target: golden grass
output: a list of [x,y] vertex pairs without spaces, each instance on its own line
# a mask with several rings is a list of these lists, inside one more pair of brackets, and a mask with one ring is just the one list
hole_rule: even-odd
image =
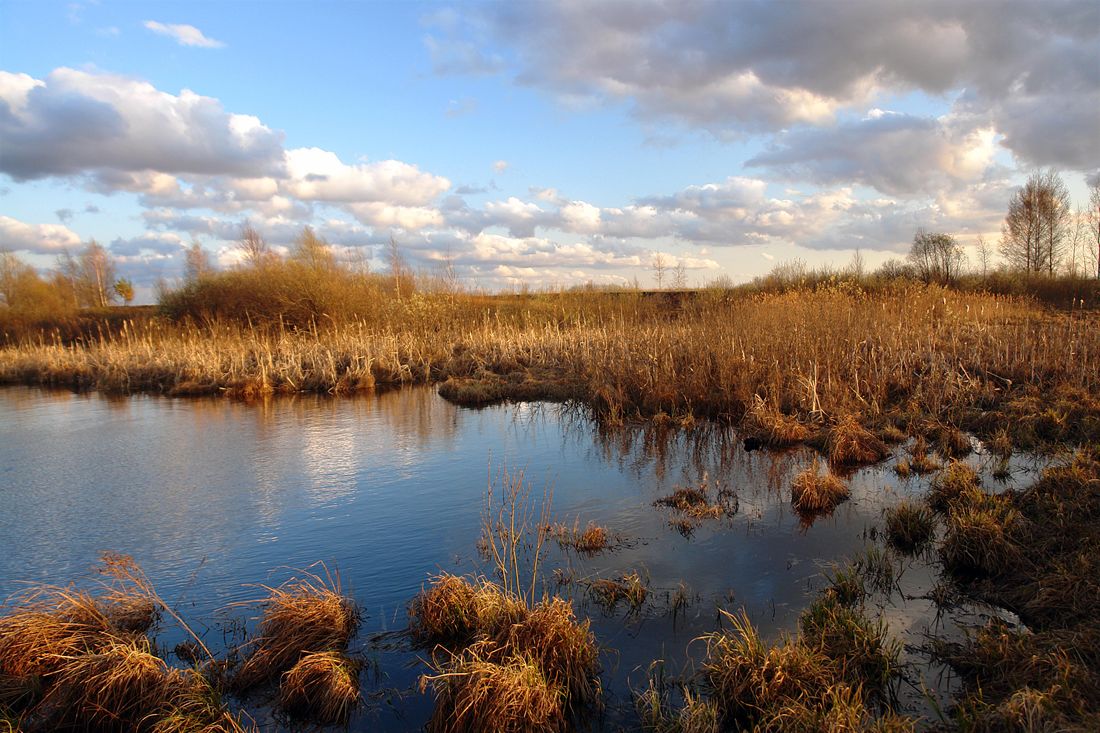
[[442,574],[410,604],[410,631],[414,640],[423,645],[431,644],[434,673],[421,678],[422,687],[430,684],[436,692],[436,712],[429,727],[433,730],[564,730],[567,722],[600,705],[598,651],[587,621],[578,621],[568,600],[547,597],[530,609],[522,599],[483,579],[470,580]]
[[607,528],[589,520],[582,530],[578,518],[571,527],[562,523],[556,523],[550,527],[550,533],[562,548],[571,548],[584,555],[594,555],[607,549],[613,545],[613,537]]
[[829,429],[826,439],[826,450],[830,463],[836,466],[858,466],[877,462],[885,458],[890,452],[885,443],[874,434],[862,426],[854,415],[846,415]]
[[[546,679],[538,664],[521,653],[516,653],[498,662],[483,659],[483,647],[493,645],[487,641],[467,649],[448,667],[448,671],[422,678],[422,687],[431,684],[437,696],[437,705],[426,729],[440,733],[480,733],[484,731],[498,731],[502,733],[529,733],[563,731],[568,730],[563,690]],[[496,657],[496,649],[490,649],[484,656]]]
[[283,710],[298,718],[305,718],[319,725],[333,725],[345,723],[359,702],[359,667],[341,652],[328,651],[306,654],[280,678],[279,703]]
[[966,464],[958,461],[954,461],[932,480],[927,497],[927,502],[932,509],[938,512],[948,512],[953,504],[981,494],[980,480],[976,471]]
[[809,467],[797,475],[792,484],[792,504],[797,511],[810,514],[831,510],[849,497],[849,490],[845,483],[828,469],[822,474],[816,457]]
[[1058,389],[1077,395],[1100,393],[1100,316],[1090,311],[1055,313],[1026,300],[911,285],[868,294],[854,288],[737,296],[708,292],[683,300],[672,311],[638,294],[550,294],[514,298],[422,297],[401,300],[385,318],[298,328],[251,328],[216,322],[198,328],[162,322],[130,325],[117,334],[70,344],[47,338],[0,349],[0,381],[57,384],[124,392],[213,393],[244,397],[303,391],[344,393],[390,385],[472,379],[495,387],[522,385],[522,398],[569,397],[587,405],[602,419],[611,423],[662,415],[674,421],[708,417],[740,423],[771,445],[804,440],[804,427],[832,425],[836,461],[872,461],[881,448],[861,433],[853,441],[836,429],[853,421],[868,427],[896,417],[904,424],[927,417],[988,436],[1014,418],[1013,440],[1060,438],[1086,441],[1100,436],[1100,402],[1067,397],[1045,405],[1041,399]]
[[329,574],[326,569],[326,577],[306,572],[276,588],[265,588],[270,593],[262,602],[263,611],[256,638],[251,641],[251,650],[233,676],[234,689],[245,691],[256,686],[275,681],[308,653],[344,650],[358,628],[359,612],[354,602],[342,593],[338,574]]
[[172,688],[179,683],[179,672],[169,669],[164,661],[152,654],[147,641],[113,639],[94,652],[63,658],[51,696],[65,721],[95,728],[134,730],[144,727],[149,720],[164,714],[169,707]]
[[422,591],[412,602],[409,609],[410,621],[409,628],[414,640],[423,645],[438,644],[461,645],[481,636],[495,638],[505,630],[524,619],[528,613],[528,608],[522,600],[506,592],[499,586],[483,578],[470,579],[444,573],[433,578],[430,587]]
[[612,613],[619,604],[625,602],[631,613],[638,613],[644,605],[648,595],[648,587],[647,583],[636,570],[614,578],[599,578],[587,582],[589,596],[608,613]]

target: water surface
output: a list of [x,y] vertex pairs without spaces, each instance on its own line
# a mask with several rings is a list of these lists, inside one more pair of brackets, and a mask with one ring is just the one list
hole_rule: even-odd
[[[281,583],[291,571],[321,561],[338,573],[365,611],[363,629],[353,648],[372,661],[363,683],[370,703],[352,724],[352,730],[416,730],[430,716],[431,700],[415,689],[423,669],[414,650],[391,632],[405,628],[407,604],[433,573],[483,570],[476,549],[487,487],[502,468],[524,471],[535,496],[550,495],[556,519],[600,522],[625,539],[622,547],[589,559],[553,549],[543,578],[559,567],[576,582],[556,590],[574,598],[579,615],[591,617],[603,654],[603,682],[612,699],[606,726],[628,717],[629,690],[643,687],[654,659],[673,675],[689,668],[701,647],[690,640],[720,625],[719,609],[744,610],[769,638],[796,628],[798,613],[824,584],[823,572],[873,543],[884,507],[927,489],[927,479],[898,480],[886,464],[856,472],[850,479],[852,498],[830,515],[808,524],[790,509],[789,482],[813,455],[807,448],[784,453],[746,452],[728,429],[706,428],[688,432],[641,428],[604,431],[577,410],[533,403],[473,410],[452,406],[424,387],[353,399],[297,397],[247,405],[218,399],[119,398],[10,388],[0,390],[0,598],[32,583],[92,582],[91,568],[104,550],[132,554],[165,597],[216,646],[247,618],[239,603],[263,595],[254,583]],[[942,621],[924,595],[937,579],[927,557],[909,561],[896,590],[876,600],[893,631],[914,648]],[[707,521],[686,537],[668,524],[670,513],[651,504],[680,485],[695,485],[705,478],[736,491],[740,511],[731,519]],[[639,614],[601,609],[586,598],[584,581],[637,571],[650,582],[650,600]],[[918,691],[923,683],[944,695],[950,686],[935,669],[915,671],[908,696],[915,710],[928,712]],[[1016,460],[1013,483],[1027,484],[1039,464]],[[980,453],[968,460],[983,468],[987,462]]]

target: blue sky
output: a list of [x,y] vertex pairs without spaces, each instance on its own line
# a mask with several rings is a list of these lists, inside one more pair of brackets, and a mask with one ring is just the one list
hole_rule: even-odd
[[723,276],[742,281],[787,258],[843,266],[858,248],[869,266],[903,254],[917,225],[954,232],[969,245],[981,234],[993,242],[1013,187],[1040,165],[1057,167],[1080,202],[1100,159],[1100,14],[1094,2],[1004,3],[761,2],[445,3],[317,2],[100,2],[1,2],[0,20],[0,245],[45,268],[60,251],[94,238],[108,245],[145,294],[156,279],[180,276],[183,248],[197,239],[222,266],[233,266],[235,233],[247,219],[278,247],[309,223],[345,254],[374,256],[392,235],[415,266],[432,271],[450,257],[468,285],[489,288],[650,281],[654,253],[682,266],[691,285]]

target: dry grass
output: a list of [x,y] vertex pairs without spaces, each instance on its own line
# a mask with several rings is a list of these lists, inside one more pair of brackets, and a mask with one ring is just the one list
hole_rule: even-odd
[[885,443],[874,434],[862,426],[856,416],[848,415],[839,420],[828,432],[825,447],[830,463],[836,466],[857,466],[879,462],[891,453]]
[[733,628],[703,636],[707,651],[701,672],[706,694],[717,709],[724,729],[767,731],[878,730],[912,730],[912,723],[889,713],[875,717],[869,695],[884,695],[884,684],[889,684],[897,671],[897,643],[888,642],[881,626],[876,627],[853,610],[824,599],[821,608],[828,610],[823,629],[816,621],[827,612],[823,610],[803,618],[803,634],[796,638],[784,638],[774,645],[764,643],[746,616],[725,615]]
[[934,478],[930,486],[927,501],[930,507],[937,512],[948,512],[956,502],[968,500],[981,493],[980,481],[977,472],[969,466],[958,461],[954,461],[938,475]]
[[[437,706],[426,729],[440,733],[480,733],[484,731],[498,731],[502,733],[536,733],[540,731],[564,731],[568,729],[563,690],[549,682],[533,659],[520,654],[514,654],[498,662],[483,659],[483,646],[492,642],[484,642],[468,649],[449,665],[448,671],[422,678],[422,688],[431,683],[437,697]],[[484,656],[496,657],[496,649],[490,649]]]
[[913,552],[924,546],[932,537],[934,530],[934,519],[932,513],[925,507],[912,501],[904,501],[887,510],[885,514],[885,527],[887,538],[892,545],[903,552]]
[[550,534],[562,548],[570,548],[584,555],[594,555],[610,548],[614,542],[611,532],[605,527],[591,521],[582,529],[578,518],[571,527],[562,523],[556,523],[550,526]]
[[430,683],[437,694],[436,712],[430,727],[435,730],[513,730],[564,729],[567,722],[600,705],[601,694],[597,647],[587,621],[578,621],[568,600],[547,597],[530,609],[521,599],[482,579],[473,581],[446,575],[437,577],[433,586],[420,594],[410,607],[410,630],[416,642],[432,645],[433,674],[422,677],[422,687]]
[[[390,385],[465,379],[498,386],[522,385],[523,398],[566,396],[584,403],[607,423],[663,415],[675,422],[707,417],[739,423],[771,445],[803,440],[803,428],[812,425],[880,424],[890,414],[905,424],[929,417],[987,437],[1011,422],[1013,440],[1095,440],[1100,434],[1100,401],[1078,397],[1100,393],[1100,316],[1090,311],[1055,313],[1022,299],[950,291],[931,286],[897,286],[872,294],[848,287],[745,296],[704,293],[669,308],[638,294],[546,294],[515,298],[416,297],[385,305],[385,317],[292,328],[250,328],[218,322],[198,327],[158,322],[128,326],[116,334],[67,345],[47,338],[0,350],[0,381],[57,384],[124,392],[215,393],[245,397],[299,391],[344,393]],[[838,431],[832,442],[837,460],[872,461],[880,446],[858,433],[853,443]],[[1065,397],[1042,402],[1060,389]]]
[[251,641],[251,650],[233,676],[233,688],[244,692],[258,685],[274,682],[308,653],[344,650],[358,627],[360,614],[354,602],[342,593],[338,574],[330,574],[325,568],[325,577],[308,572],[276,588],[265,587],[269,594],[261,603],[263,611],[257,637]]
[[600,578],[587,581],[587,588],[589,596],[608,613],[613,612],[618,605],[625,602],[629,608],[630,613],[638,613],[644,605],[648,595],[648,584],[636,570],[614,578]]
[[280,678],[279,703],[283,710],[297,718],[304,718],[321,725],[345,724],[359,702],[359,667],[341,652],[329,651],[306,654]]
[[430,587],[422,591],[412,602],[409,609],[410,620],[409,629],[415,641],[422,645],[442,644],[457,645],[468,643],[478,637],[496,638],[507,629],[523,620],[528,615],[528,608],[522,600],[506,592],[499,586],[483,578],[470,579],[448,574],[442,574],[432,579]]
[[849,489],[842,480],[828,470],[822,474],[816,457],[809,467],[797,475],[792,484],[792,504],[798,512],[810,514],[829,511],[849,497]]
[[676,515],[669,520],[669,525],[685,537],[690,537],[703,520],[734,516],[740,507],[736,492],[716,482],[711,483],[705,473],[697,486],[676,486],[672,494],[655,500],[653,506],[670,508]]

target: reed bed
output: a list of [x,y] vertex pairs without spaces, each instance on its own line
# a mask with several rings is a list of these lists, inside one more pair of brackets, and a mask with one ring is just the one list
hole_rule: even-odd
[[[1005,426],[1012,410],[1036,418],[1011,431],[1015,440],[1042,440],[1049,436],[1085,440],[1100,434],[1100,393],[1100,315],[1091,311],[1053,312],[1026,300],[911,285],[869,294],[844,288],[732,297],[709,293],[657,308],[636,297],[593,294],[555,301],[553,295],[529,302],[493,301],[440,314],[405,309],[393,322],[346,322],[319,328],[246,327],[225,322],[199,327],[156,321],[71,344],[46,338],[0,349],[0,381],[173,394],[220,394],[242,397],[301,391],[347,393],[395,385],[452,380],[452,394],[483,387],[484,400],[553,398],[577,400],[611,423],[640,418],[712,418],[741,422],[772,446],[799,442],[853,420],[865,428],[914,424],[931,417],[962,429],[988,433]],[[861,446],[849,446],[836,435],[830,450],[840,459],[872,458]],[[1074,395],[1052,405],[1034,401],[1057,390]]]

